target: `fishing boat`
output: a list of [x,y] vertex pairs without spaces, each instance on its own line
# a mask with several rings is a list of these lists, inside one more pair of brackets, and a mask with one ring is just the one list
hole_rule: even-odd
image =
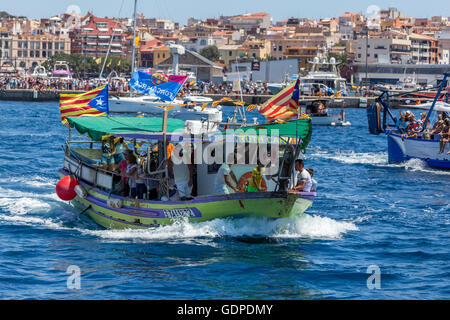
[[[163,170],[158,166],[169,158],[165,147],[169,141],[180,144],[188,141],[185,136],[180,140],[185,122],[180,120],[167,118],[167,112],[163,118],[99,117],[69,117],[69,138],[64,146],[65,152],[64,165],[59,171],[61,179],[57,186],[57,193],[65,200],[71,200],[72,204],[100,225],[110,229],[147,228],[168,225],[179,219],[187,219],[191,222],[198,222],[221,218],[232,217],[236,218],[249,216],[272,219],[288,218],[303,214],[313,203],[316,193],[308,193],[288,191],[288,182],[292,173],[295,159],[301,158],[311,138],[312,128],[310,119],[301,119],[282,124],[262,125],[242,128],[238,131],[232,129],[222,132],[211,133],[195,138],[199,145],[205,148],[214,144],[218,146],[229,143],[231,138],[233,148],[240,142],[247,146],[265,141],[271,144],[271,158],[279,161],[278,170],[273,171],[273,175],[262,177],[260,192],[247,192],[246,188],[255,164],[233,164],[231,170],[239,181],[240,192],[219,195],[213,186],[220,167],[220,160],[209,164],[205,163],[194,164],[193,199],[185,201],[170,198],[167,167]],[[141,155],[140,162],[151,180],[157,181],[158,185],[157,199],[149,200],[148,193],[141,200],[127,196],[118,195],[115,191],[115,183],[120,177],[114,172],[107,171],[97,165],[102,153],[101,148],[96,148],[105,136],[121,137],[129,141],[143,140],[147,142],[146,153]],[[75,129],[81,134],[87,134],[91,141],[72,141],[71,129]],[[70,180],[65,189],[72,196],[63,198],[58,191],[61,182]],[[156,151],[149,146],[157,144]],[[89,147],[83,148],[76,147],[84,144]]]
[[[450,169],[450,155],[446,154],[449,150],[448,145],[442,154],[440,151],[440,136],[436,134],[432,139],[425,139],[422,135],[427,126],[422,126],[422,130],[419,134],[418,138],[409,137],[405,138],[396,126],[397,119],[393,114],[390,108],[389,103],[390,99],[394,97],[404,95],[402,94],[396,94],[390,95],[388,91],[384,91],[376,100],[373,104],[368,107],[367,112],[369,128],[369,133],[377,135],[384,132],[387,137],[388,145],[388,159],[389,163],[399,163],[407,161],[411,159],[418,159],[424,161],[428,166],[439,169]],[[444,118],[449,116],[449,112],[448,103],[437,103],[443,89],[447,84],[448,74],[444,74],[444,77],[439,87],[432,103],[423,105],[422,109],[427,111],[427,116],[424,122],[428,123],[434,114],[438,112],[442,113]],[[421,109],[420,105],[403,106],[403,107]]]

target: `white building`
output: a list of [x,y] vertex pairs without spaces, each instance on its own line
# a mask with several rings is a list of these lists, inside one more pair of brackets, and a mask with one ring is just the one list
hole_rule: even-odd
[[367,56],[367,63],[408,63],[412,59],[411,52],[411,42],[409,39],[391,38],[369,38],[368,40],[365,38],[358,38],[357,43],[356,62],[366,63],[366,54]]

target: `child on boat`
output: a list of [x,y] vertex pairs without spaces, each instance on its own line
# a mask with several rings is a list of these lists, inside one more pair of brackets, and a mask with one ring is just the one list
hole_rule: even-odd
[[316,180],[314,178],[313,180],[314,170],[315,169],[309,168],[307,169],[306,169],[310,174],[312,183],[311,188],[311,192],[316,192],[317,188],[317,184],[318,184]]
[[263,191],[261,186],[263,177],[263,175],[265,171],[264,165],[259,161],[261,160],[257,160],[257,167],[252,171],[252,175],[249,184],[248,188],[248,192],[259,192]]

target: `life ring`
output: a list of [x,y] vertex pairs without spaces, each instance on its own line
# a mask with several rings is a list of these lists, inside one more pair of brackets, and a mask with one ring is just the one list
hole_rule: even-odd
[[[239,192],[248,192],[248,186],[249,186],[252,175],[252,172],[247,172],[241,176],[238,182],[239,182],[240,188]],[[266,190],[267,192],[267,184],[264,178],[265,177],[262,177],[261,186],[261,191],[265,192]]]

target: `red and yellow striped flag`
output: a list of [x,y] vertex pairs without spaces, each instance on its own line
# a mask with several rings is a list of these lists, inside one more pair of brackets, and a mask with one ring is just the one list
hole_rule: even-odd
[[271,121],[275,119],[289,119],[293,117],[298,115],[299,111],[300,85],[300,79],[297,79],[297,81],[291,85],[287,87],[279,93],[270,99],[260,107],[258,111],[263,115],[269,120]]
[[68,126],[67,117],[90,116],[107,116],[109,112],[108,96],[108,84],[103,86],[82,94],[60,94],[60,106],[61,120],[64,125]]

